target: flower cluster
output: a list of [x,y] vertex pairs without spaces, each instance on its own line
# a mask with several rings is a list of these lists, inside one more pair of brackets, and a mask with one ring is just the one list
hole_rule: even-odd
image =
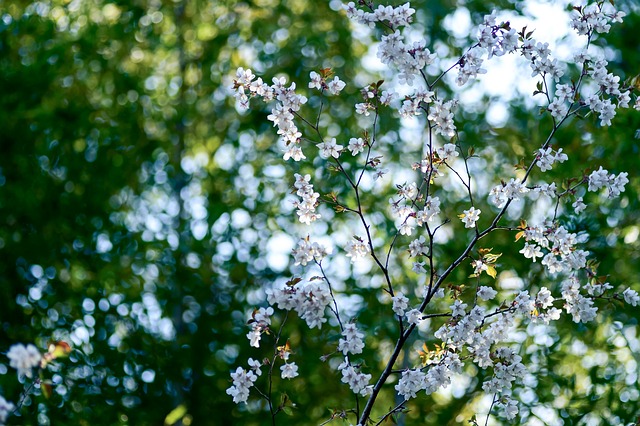
[[400,379],[395,387],[396,391],[406,400],[416,397],[418,392],[423,390],[428,394],[434,393],[441,388],[446,388],[451,382],[451,378],[452,374],[461,372],[463,365],[459,358],[459,355],[455,353],[447,353],[438,361],[432,361],[426,373],[419,369],[412,369],[404,370]]
[[628,288],[622,292],[625,302],[635,307],[639,305],[640,303],[640,297],[637,291]]
[[[548,223],[544,226],[533,226],[527,227],[524,231],[525,247],[520,251],[525,257],[535,261],[537,257],[542,257],[541,263],[546,266],[550,273],[568,272],[584,268],[586,265],[586,259],[588,252],[575,247],[583,239],[578,234],[569,232],[565,227],[556,223]],[[545,255],[541,249],[548,250]]]
[[434,219],[440,212],[440,205],[441,203],[439,197],[434,197],[428,196],[424,204],[423,209],[416,212],[416,221],[419,226],[421,226],[426,223],[434,220]]
[[[565,73],[556,59],[552,59],[548,43],[541,43],[531,38],[531,33],[525,34],[524,30],[519,34],[506,22],[497,23],[495,12],[489,15],[485,15],[483,24],[478,27],[478,44],[469,49],[458,61],[459,68],[456,83],[461,86],[467,83],[470,79],[487,72],[482,67],[484,52],[489,58],[519,51],[528,60],[532,71],[531,77],[539,76],[546,80],[547,75],[558,82]],[[575,57],[575,63],[581,64],[600,90],[585,97],[581,105],[589,107],[592,112],[599,114],[601,125],[606,126],[611,125],[611,120],[615,115],[616,106],[612,100],[617,99],[617,106],[627,108],[631,99],[629,89],[622,89],[619,84],[620,78],[606,71],[607,61],[601,57],[593,58],[585,49]],[[591,38],[594,31],[600,33],[609,32],[610,22],[622,22],[625,13],[617,11],[606,11],[603,2],[593,5],[575,8],[576,14],[572,21],[572,26],[581,35],[585,35]],[[556,122],[561,121],[569,115],[575,100],[575,86],[566,84],[557,84],[555,96],[548,106],[549,111]],[[536,93],[545,93],[541,82]],[[519,36],[523,39],[519,45]]]
[[588,6],[574,8],[574,15],[571,22],[571,27],[575,29],[579,34],[584,35],[590,34],[594,31],[598,33],[608,33],[610,29],[610,22],[622,22],[622,18],[626,15],[624,12],[612,10],[610,11],[605,10],[607,4],[603,2],[599,2]]
[[588,283],[583,287],[589,295],[594,296],[601,296],[607,291],[613,288],[608,282],[600,282],[593,280]]
[[466,84],[471,78],[475,78],[479,74],[486,74],[486,69],[482,68],[484,54],[486,53],[489,59],[493,56],[501,56],[505,54],[514,52],[518,46],[518,35],[514,29],[510,28],[508,24],[502,23],[497,26],[495,11],[489,15],[485,15],[483,22],[478,28],[477,44],[472,47],[462,56],[458,62],[459,67],[456,82],[460,87]]
[[310,82],[308,86],[310,88],[315,88],[319,90],[328,90],[330,94],[334,95],[338,95],[342,91],[347,84],[339,79],[339,77],[335,76],[334,79],[327,82],[326,77],[311,70],[310,75]]
[[588,178],[588,191],[594,192],[604,188],[608,190],[610,198],[617,197],[623,192],[625,191],[625,186],[629,181],[627,177],[629,173],[625,172],[622,172],[617,175],[607,173],[609,172],[601,167],[599,169],[591,173]]
[[26,346],[22,344],[16,344],[11,346],[7,354],[10,361],[10,366],[18,370],[18,375],[27,377],[28,378],[33,378],[33,368],[41,366],[42,355],[38,349],[34,345],[30,344]]
[[564,153],[562,148],[559,148],[557,151],[550,147],[539,149],[536,154],[536,164],[540,169],[543,172],[547,171],[552,169],[553,164],[557,162],[562,163],[567,160],[568,160],[568,156]]
[[281,378],[284,379],[291,379],[296,377],[299,375],[298,370],[298,366],[293,362],[285,362],[281,367]]
[[249,391],[261,374],[260,363],[250,358],[249,361],[249,365],[253,368],[250,370],[246,370],[241,367],[237,367],[236,371],[231,373],[231,377],[233,381],[233,385],[225,391],[226,393],[232,397],[235,403],[239,403],[243,402],[246,403],[249,396]]
[[435,127],[435,133],[440,134],[451,139],[456,135],[456,128],[453,119],[453,114],[452,110],[457,106],[457,101],[453,100],[443,102],[440,100],[435,100],[431,106],[427,118]]
[[411,8],[409,3],[396,7],[379,5],[373,12],[366,12],[356,8],[356,4],[353,1],[343,6],[349,18],[358,22],[369,26],[373,28],[376,22],[382,22],[387,24],[393,28],[410,24],[415,10]]
[[359,259],[364,258],[370,253],[370,249],[367,243],[359,237],[354,236],[347,244],[345,248],[346,256],[351,258],[352,263],[353,262]]
[[564,72],[556,59],[551,59],[549,45],[548,43],[536,42],[534,39],[528,38],[523,43],[521,47],[521,51],[523,55],[529,62],[530,67],[532,71],[531,77],[540,76],[544,78],[548,76],[552,77],[557,83],[564,74]]
[[431,91],[419,90],[411,96],[407,97],[403,102],[399,110],[399,114],[404,118],[407,118],[415,116],[421,115],[423,110],[423,104],[429,104],[433,102],[435,93]]
[[392,298],[393,305],[392,309],[395,314],[401,317],[404,316],[405,312],[409,305],[409,299],[401,292],[397,292]]
[[405,235],[411,235],[413,230],[415,227],[414,211],[412,206],[415,198],[418,194],[418,188],[416,182],[409,183],[411,184],[398,185],[398,199],[390,198],[391,216],[397,219],[396,224],[399,229],[400,234]]
[[[616,105],[612,102],[617,99],[617,107],[628,108],[631,99],[629,90],[619,86],[620,78],[607,71],[607,62],[602,56],[592,57],[588,51],[584,50],[575,55],[575,62],[583,65],[589,75],[594,81],[599,90],[585,97],[583,104],[589,107],[591,111],[598,114],[602,126],[611,126],[611,120],[615,115]],[[608,33],[612,22],[621,22],[626,13],[619,11],[615,11],[612,6],[602,2],[582,7],[576,7],[571,25],[578,33],[590,37],[594,33]]]
[[305,238],[301,238],[298,242],[296,247],[292,251],[295,263],[295,265],[300,265],[304,266],[313,261],[320,263],[328,253],[325,247],[316,242],[311,242],[308,236]]
[[396,391],[406,400],[416,397],[418,392],[426,388],[426,374],[419,369],[409,369],[402,372],[401,378],[395,386]]
[[514,300],[514,304],[518,311],[533,321],[531,322],[548,324],[551,320],[558,320],[562,311],[552,305],[555,299],[551,294],[550,290],[545,287],[542,287],[535,298],[532,298],[527,290],[521,291]]
[[594,82],[600,89],[598,92],[588,95],[583,103],[593,112],[599,114],[600,124],[603,126],[611,126],[611,119],[616,115],[616,104],[613,102],[617,100],[617,107],[624,108],[628,108],[631,100],[629,90],[625,88],[621,89],[619,82],[620,78],[608,72],[606,67],[609,63],[602,57],[598,57],[594,59],[590,59],[588,53],[584,52],[581,56],[580,60],[584,60],[584,66],[589,66],[588,75],[593,78]]
[[317,144],[321,158],[325,159],[334,158],[338,159],[343,149],[343,146],[337,144],[335,138],[328,139],[328,141]]
[[453,305],[452,319],[439,328],[434,334],[436,338],[441,340],[450,347],[454,349],[462,348],[467,340],[472,337],[474,331],[482,322],[484,318],[484,308],[480,306],[474,307],[469,313],[465,315],[464,308],[468,305],[459,303]]
[[434,62],[435,57],[426,46],[425,41],[417,41],[411,44],[405,44],[404,39],[400,32],[396,30],[393,34],[383,36],[377,52],[377,56],[383,64],[392,65],[399,69],[398,78],[401,84],[413,85],[414,80],[426,66]]
[[[564,119],[569,113],[574,100],[574,90],[572,86],[560,84],[556,86],[556,92],[553,101],[549,104],[548,109],[555,120],[560,121]],[[539,161],[539,165],[544,172],[545,170]]]
[[364,396],[371,394],[374,386],[369,385],[372,375],[370,374],[365,374],[361,372],[349,362],[348,358],[345,358],[344,362],[339,365],[338,368],[342,375],[341,381],[349,386],[354,393]]
[[342,334],[343,338],[339,339],[338,351],[341,351],[344,355],[353,354],[357,354],[362,353],[364,346],[363,338],[364,334],[358,330],[355,324],[350,323],[345,325]]
[[574,322],[589,322],[596,318],[597,307],[593,306],[593,299],[584,296],[580,294],[580,284],[576,277],[572,277],[563,283],[562,290],[562,295],[565,302],[565,310],[572,315]]
[[[439,197],[426,196],[422,209],[416,211],[415,206],[419,193],[417,184],[413,182],[408,184],[398,185],[398,198],[390,198],[389,201],[391,209],[391,214],[393,218],[397,219],[396,224],[401,235],[412,235],[416,225],[421,227],[429,222],[432,222],[441,211],[440,207],[441,203]],[[419,238],[410,244],[409,250],[412,257],[425,253],[424,237]]]
[[483,389],[488,393],[501,393],[512,387],[512,383],[519,378],[522,378],[526,370],[524,366],[521,362],[522,358],[509,347],[502,347],[497,349],[492,358],[494,361],[493,367],[494,373],[492,377],[483,383]]
[[274,311],[272,307],[264,308],[261,307],[253,312],[251,320],[248,321],[251,326],[251,330],[246,336],[250,341],[250,345],[253,347],[259,347],[262,333],[268,332],[271,321],[270,316],[273,315]]
[[282,138],[286,147],[283,158],[287,160],[291,158],[296,162],[306,158],[300,146],[301,134],[294,122],[294,112],[299,111],[301,106],[307,102],[307,97],[295,94],[296,84],[292,82],[289,87],[285,87],[287,83],[285,77],[273,78],[271,87],[259,78],[254,81],[255,76],[250,69],[245,70],[241,66],[236,73],[236,78],[234,82],[235,94],[241,108],[248,109],[250,96],[260,96],[266,103],[276,99],[276,103],[267,119],[279,128],[277,132]]
[[484,61],[482,57],[484,53],[484,49],[479,46],[475,46],[468,51],[460,60],[459,72],[456,81],[457,85],[462,86],[468,82],[470,78],[474,78],[479,74],[484,74],[488,71],[481,67]]
[[483,22],[478,28],[478,45],[487,50],[488,58],[494,56],[502,56],[507,53],[512,53],[517,49],[518,43],[518,35],[514,29],[510,28],[509,24],[503,22],[499,24],[496,23],[496,12],[492,10],[492,13],[483,17]]
[[332,300],[330,289],[323,283],[313,281],[306,283],[297,283],[293,285],[288,285],[283,289],[275,288],[266,290],[268,304],[276,306],[280,309],[296,311],[300,317],[306,321],[307,325],[311,328],[315,327],[320,328],[327,320],[324,316],[325,309]]
[[510,397],[511,388],[516,380],[522,379],[526,371],[525,367],[521,362],[522,358],[514,352],[511,348],[504,347],[496,350],[492,357],[496,360],[494,367],[494,372],[493,377],[483,383],[483,390],[488,393],[500,394],[501,398],[497,404],[498,408],[502,408],[505,416],[508,420],[512,420],[517,415],[518,411],[517,402]]
[[481,210],[470,207],[470,209],[464,210],[460,217],[461,221],[465,224],[465,228],[475,228],[476,223],[479,219],[480,214]]
[[529,192],[529,188],[526,187],[523,182],[512,178],[508,183],[504,183],[496,186],[489,192],[489,200],[499,208],[501,208],[505,206],[509,200],[519,200],[522,195]]
[[[422,40],[411,43],[406,43],[402,34],[397,30],[390,34],[383,36],[378,47],[377,56],[384,64],[395,66],[399,71],[398,76],[401,83],[412,85],[414,80],[425,67],[433,62],[435,57],[426,46],[426,42]],[[377,22],[382,22],[392,28],[408,25],[415,10],[411,8],[408,3],[395,8],[380,6],[372,12],[366,12],[356,8],[355,3],[351,2],[344,7],[349,18],[359,23],[372,26]]]
[[296,189],[296,193],[301,199],[300,201],[296,201],[293,205],[297,208],[297,212],[300,222],[308,225],[312,222],[315,221],[322,216],[316,212],[316,207],[318,204],[319,193],[314,192],[312,183],[310,185],[310,175],[308,174],[303,176],[296,173],[294,187]]
[[4,424],[4,423],[10,414],[15,409],[15,405],[13,403],[6,401],[0,394],[0,424]]

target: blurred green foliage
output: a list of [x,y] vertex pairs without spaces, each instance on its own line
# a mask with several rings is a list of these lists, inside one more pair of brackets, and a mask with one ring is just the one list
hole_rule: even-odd
[[[251,357],[261,359],[270,353],[248,347],[247,313],[264,302],[263,286],[292,275],[268,260],[278,235],[293,228],[294,215],[281,212],[294,172],[282,169],[275,134],[262,111],[240,114],[229,97],[231,77],[238,66],[250,67],[267,81],[278,72],[305,87],[309,71],[329,66],[347,83],[367,84],[381,77],[358,61],[369,45],[354,36],[339,3],[303,0],[213,1],[44,1],[32,3],[8,0],[0,4],[0,354],[17,342],[35,342],[43,351],[50,340],[69,340],[75,351],[49,371],[55,393],[47,400],[37,388],[7,424],[98,425],[159,425],[168,417],[183,425],[272,424],[266,405],[254,392],[248,405],[235,405],[225,391],[231,384],[228,372]],[[639,415],[637,308],[603,303],[597,323],[577,326],[566,317],[541,335],[523,336],[523,356],[535,379],[516,391],[524,402],[521,424],[549,424],[554,415],[567,425],[610,424]],[[613,284],[640,289],[638,142],[632,137],[640,125],[638,113],[620,111],[611,128],[600,129],[592,118],[572,121],[559,132],[554,143],[570,155],[569,168],[579,175],[585,165],[598,164],[612,171],[629,171],[631,181],[623,197],[613,204],[586,200],[595,213],[566,225],[590,232],[588,246]],[[312,332],[292,314],[284,330],[300,369],[300,377],[290,382],[274,381],[276,400],[284,391],[295,404],[292,415],[278,414],[278,424],[318,424],[358,404],[321,355],[333,352],[340,333],[325,326],[321,333]],[[537,147],[551,124],[518,98],[511,103],[509,120],[501,127],[487,125],[485,107],[456,115],[463,145],[491,149],[501,156],[479,158],[482,167],[500,176]],[[343,285],[356,299],[358,322],[366,328],[368,351],[361,360],[374,372],[382,366],[397,329],[386,319],[390,306],[380,304],[374,276],[347,273]],[[447,396],[420,397],[412,401],[400,424],[462,425],[472,416],[485,372],[469,367],[467,385]],[[465,0],[413,2],[431,46],[448,45],[458,54],[471,40],[455,38],[443,25],[445,18],[465,7],[475,23],[493,8],[525,9],[522,2]],[[633,29],[640,26],[638,7],[631,2],[619,5],[630,14],[602,43],[610,47],[612,71],[626,79],[640,73],[640,49]],[[357,122],[342,117],[360,97],[357,85],[349,85],[342,103],[332,105],[322,125],[336,135],[359,135]],[[379,127],[385,138],[385,162],[407,166],[411,144],[404,140],[395,117],[382,117]],[[516,255],[499,265],[503,279],[516,272],[534,290],[544,285],[558,289],[539,267]],[[6,361],[0,360],[0,395],[17,403],[23,388]],[[442,265],[456,258],[466,240],[454,237],[437,249]],[[485,243],[499,253],[513,250],[512,236],[497,234]],[[408,344],[403,366],[414,362],[425,335]],[[384,389],[377,414],[396,404],[391,383]],[[330,177],[320,190],[348,194],[339,179]],[[441,196],[452,200],[451,211],[460,211],[465,201],[443,187]],[[365,196],[366,206],[384,205],[389,195],[378,192]],[[417,277],[395,266],[393,279],[411,284]],[[343,231],[350,224],[337,215],[325,232]],[[392,223],[379,219],[376,238],[383,242]],[[469,270],[461,269],[449,279],[452,284],[467,283]],[[320,102],[312,97],[305,113],[312,115]],[[498,100],[486,97],[480,101],[486,106]],[[480,200],[483,212],[492,209]]]

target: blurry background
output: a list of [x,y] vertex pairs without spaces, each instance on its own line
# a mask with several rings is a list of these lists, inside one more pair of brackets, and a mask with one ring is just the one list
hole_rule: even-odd
[[[264,305],[263,286],[291,278],[289,254],[296,238],[310,231],[297,226],[288,195],[294,171],[319,175],[311,164],[284,169],[275,133],[262,106],[240,115],[228,90],[237,66],[250,67],[267,82],[278,72],[306,88],[309,72],[330,66],[349,85],[322,124],[330,135],[358,135],[357,120],[348,118],[353,104],[360,101],[359,87],[382,78],[375,61],[370,41],[368,32],[349,23],[337,2],[299,0],[217,1],[0,1],[0,353],[5,354],[11,344],[34,342],[43,350],[49,340],[68,340],[76,350],[48,373],[55,386],[53,396],[46,400],[37,389],[8,425],[160,425],[175,407],[187,408],[177,425],[268,425],[272,420],[255,392],[247,405],[235,405],[225,391],[231,385],[229,372],[248,359],[269,356],[268,345],[259,350],[248,346],[246,322],[253,307]],[[638,308],[599,302],[603,315],[587,326],[574,324],[569,317],[519,337],[531,376],[517,393],[523,402],[521,424],[617,424],[640,414]],[[586,218],[569,220],[566,227],[591,233],[587,244],[614,286],[623,285],[640,290],[638,140],[639,114],[620,110],[611,128],[600,129],[594,117],[570,122],[553,141],[570,155],[569,175],[548,173],[544,178],[579,176],[586,165],[601,165],[612,172],[628,171],[631,181],[621,199],[601,205],[597,196],[585,200],[592,211]],[[464,104],[455,116],[462,143],[483,151],[477,167],[510,178],[515,164],[539,147],[550,127],[529,98],[536,86],[525,66],[508,81],[488,78],[459,95]],[[329,419],[333,411],[356,405],[353,396],[320,356],[334,350],[339,333],[331,326],[313,334],[293,315],[284,331],[290,338],[301,375],[293,381],[275,381],[276,402],[285,392],[296,405],[291,416],[279,414],[279,424],[312,425]],[[470,44],[483,15],[499,7],[536,20],[543,29],[533,34],[540,41],[554,41],[560,23],[568,33],[565,4],[510,1],[430,1],[412,2],[429,47],[443,57],[459,55]],[[394,323],[381,322],[391,307],[378,303],[380,278],[338,260],[329,270],[345,288],[344,303],[367,329],[369,353],[362,357],[373,373],[384,359],[379,354],[396,334]],[[413,399],[405,424],[462,425],[475,413],[485,373],[469,366],[468,377],[441,394]],[[625,81],[640,73],[640,48],[635,33],[640,24],[637,3],[615,2],[630,15],[604,39],[597,40],[613,71]],[[391,186],[403,178],[392,172],[417,160],[407,154],[420,147],[420,128],[401,127],[395,117],[381,120],[382,152],[392,173],[379,190],[365,198],[369,206],[387,202]],[[516,288],[559,287],[539,267],[519,256],[509,256],[500,266],[499,284]],[[0,359],[0,395],[16,403],[22,389],[6,359]],[[464,238],[451,238],[437,250],[443,265],[461,251]],[[332,223],[313,232],[328,235],[349,225],[337,216]],[[380,402],[380,411],[394,405],[393,384],[389,384]],[[486,244],[503,253],[513,244],[511,235]],[[319,192],[347,190],[339,179],[329,178]],[[379,242],[394,224],[377,216]],[[441,196],[460,200],[450,210],[460,212],[465,200],[444,189]],[[416,275],[396,268],[394,279],[412,282]],[[451,281],[460,284],[470,272],[462,269]],[[311,97],[307,112],[311,115],[320,101]],[[450,85],[442,85],[439,93],[449,97]],[[570,58],[570,48],[557,53]],[[483,212],[492,209],[481,200]]]

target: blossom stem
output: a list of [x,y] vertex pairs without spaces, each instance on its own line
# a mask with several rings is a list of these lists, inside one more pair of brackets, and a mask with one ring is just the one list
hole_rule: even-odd
[[497,394],[494,394],[492,402],[486,417],[485,426],[487,426],[490,416],[492,410],[494,406],[497,401]]

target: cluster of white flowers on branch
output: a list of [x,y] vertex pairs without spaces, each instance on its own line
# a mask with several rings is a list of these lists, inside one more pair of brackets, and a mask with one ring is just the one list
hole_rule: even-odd
[[9,416],[19,410],[27,397],[35,387],[40,387],[42,393],[47,398],[51,396],[52,388],[51,381],[47,381],[43,380],[43,374],[48,365],[58,359],[65,357],[71,352],[71,348],[66,342],[60,341],[50,343],[48,351],[43,354],[35,345],[31,344],[24,345],[20,343],[12,345],[9,349],[6,355],[9,360],[9,366],[17,370],[18,380],[22,383],[28,381],[32,381],[24,390],[17,405],[8,401],[0,394],[0,426],[4,425]]
[[[608,32],[612,22],[620,22],[624,14],[601,1],[591,6],[574,8],[572,27],[585,37],[585,49],[576,54],[579,76],[561,84],[567,68],[552,56],[548,44],[534,40],[524,27],[519,33],[507,22],[499,22],[495,12],[486,16],[477,31],[477,40],[450,67],[427,48],[426,40],[408,42],[402,27],[410,26],[414,12],[408,3],[395,8],[363,2],[345,4],[346,15],[359,24],[384,28],[376,56],[395,71],[409,93],[402,100],[391,90],[381,90],[382,80],[360,90],[364,101],[355,105],[355,114],[374,117],[371,128],[352,138],[327,137],[320,126],[325,94],[338,95],[346,85],[328,69],[310,73],[309,88],[319,90],[320,110],[314,120],[305,118],[301,109],[308,97],[295,93],[296,84],[279,77],[269,86],[249,70],[238,68],[234,87],[240,108],[248,108],[251,96],[275,103],[269,116],[284,144],[284,160],[303,161],[310,151],[342,176],[354,197],[327,193],[327,204],[354,217],[362,226],[360,235],[349,236],[341,252],[354,263],[364,258],[373,260],[384,283],[383,290],[391,300],[390,318],[400,330],[392,350],[373,384],[369,384],[373,376],[354,358],[365,351],[366,328],[358,327],[355,319],[345,322],[324,263],[332,261],[326,249],[306,236],[293,248],[294,265],[315,265],[321,273],[306,282],[295,277],[282,288],[266,289],[268,303],[286,312],[293,311],[311,327],[320,329],[328,320],[324,313],[328,308],[335,320],[329,326],[340,328],[340,337],[324,360],[341,353],[344,358],[336,369],[354,394],[368,398],[364,408],[353,410],[357,424],[368,424],[378,396],[390,377],[397,376],[396,392],[405,401],[381,417],[382,421],[423,390],[428,395],[448,386],[454,374],[461,373],[469,363],[492,372],[481,388],[494,398],[486,418],[498,407],[506,419],[514,419],[519,411],[511,389],[525,376],[526,368],[516,348],[508,346],[512,329],[528,322],[547,324],[560,318],[564,310],[576,322],[591,322],[599,311],[594,300],[599,297],[638,306],[640,298],[632,288],[617,292],[596,274],[596,264],[581,246],[588,240],[585,232],[571,232],[561,221],[566,204],[575,215],[586,211],[585,193],[606,190],[610,199],[620,196],[628,182],[627,172],[615,174],[603,169],[585,170],[567,186],[553,182],[532,182],[532,174],[560,168],[569,158],[562,148],[551,145],[561,125],[579,114],[597,114],[601,126],[610,126],[617,109],[630,107],[632,89],[620,84],[620,79],[607,71],[607,60],[588,51],[595,33]],[[435,90],[445,74],[457,68],[456,84],[463,86],[485,72],[484,61],[508,54],[520,55],[527,61],[538,84],[534,95],[543,94],[551,124],[548,136],[532,152],[527,164],[522,162],[514,176],[502,176],[488,194],[476,191],[469,165],[475,156],[474,149],[463,150],[454,119],[458,100],[444,98]],[[426,141],[411,166],[417,181],[398,184],[386,211],[375,205],[366,210],[361,201],[363,176],[380,177],[383,173],[381,156],[376,155],[378,117],[386,110],[405,118],[424,118]],[[486,276],[496,279],[501,254],[479,245],[481,240],[498,229],[514,232],[515,241],[525,241],[518,253],[545,268],[550,282],[548,287],[535,284],[514,294],[493,285],[479,285]],[[324,200],[311,183],[311,175],[295,174],[294,190],[299,221],[307,226],[321,219],[315,208]],[[443,320],[431,339],[438,342],[432,350],[425,349],[413,368],[396,369],[397,359],[417,337],[415,331],[427,318]],[[523,217],[517,226],[500,226],[511,204],[519,201],[531,207],[541,195],[551,198],[556,206],[539,224],[529,224]],[[436,235],[447,224],[466,239],[465,247],[455,259],[435,259]],[[397,283],[390,269],[404,262],[389,263],[391,256],[398,256],[405,236],[417,234],[406,246],[413,268],[424,284]],[[245,402],[259,374],[239,368],[232,374],[233,386],[227,391],[238,402]],[[368,215],[373,211],[387,215],[397,228],[382,245],[374,243],[374,227]],[[252,314],[250,338],[252,346],[259,346],[260,335],[270,326],[271,308],[261,308]],[[282,329],[280,325],[270,369],[279,356],[283,361],[281,378],[297,377],[297,365],[288,362],[289,346],[277,346]],[[454,270],[470,266],[475,285],[456,286],[446,281]],[[441,190],[445,177],[458,181],[468,194],[460,200]],[[270,373],[268,392],[259,392],[268,402],[273,416]],[[445,287],[453,302],[447,309],[436,299],[444,299]],[[480,209],[478,199],[485,197],[494,206]],[[432,76],[427,70],[433,64],[444,71]],[[310,129],[305,137],[294,122],[302,123]],[[504,300],[495,302],[499,291]],[[475,288],[472,295],[464,288]],[[460,221],[450,221],[455,214]]]

